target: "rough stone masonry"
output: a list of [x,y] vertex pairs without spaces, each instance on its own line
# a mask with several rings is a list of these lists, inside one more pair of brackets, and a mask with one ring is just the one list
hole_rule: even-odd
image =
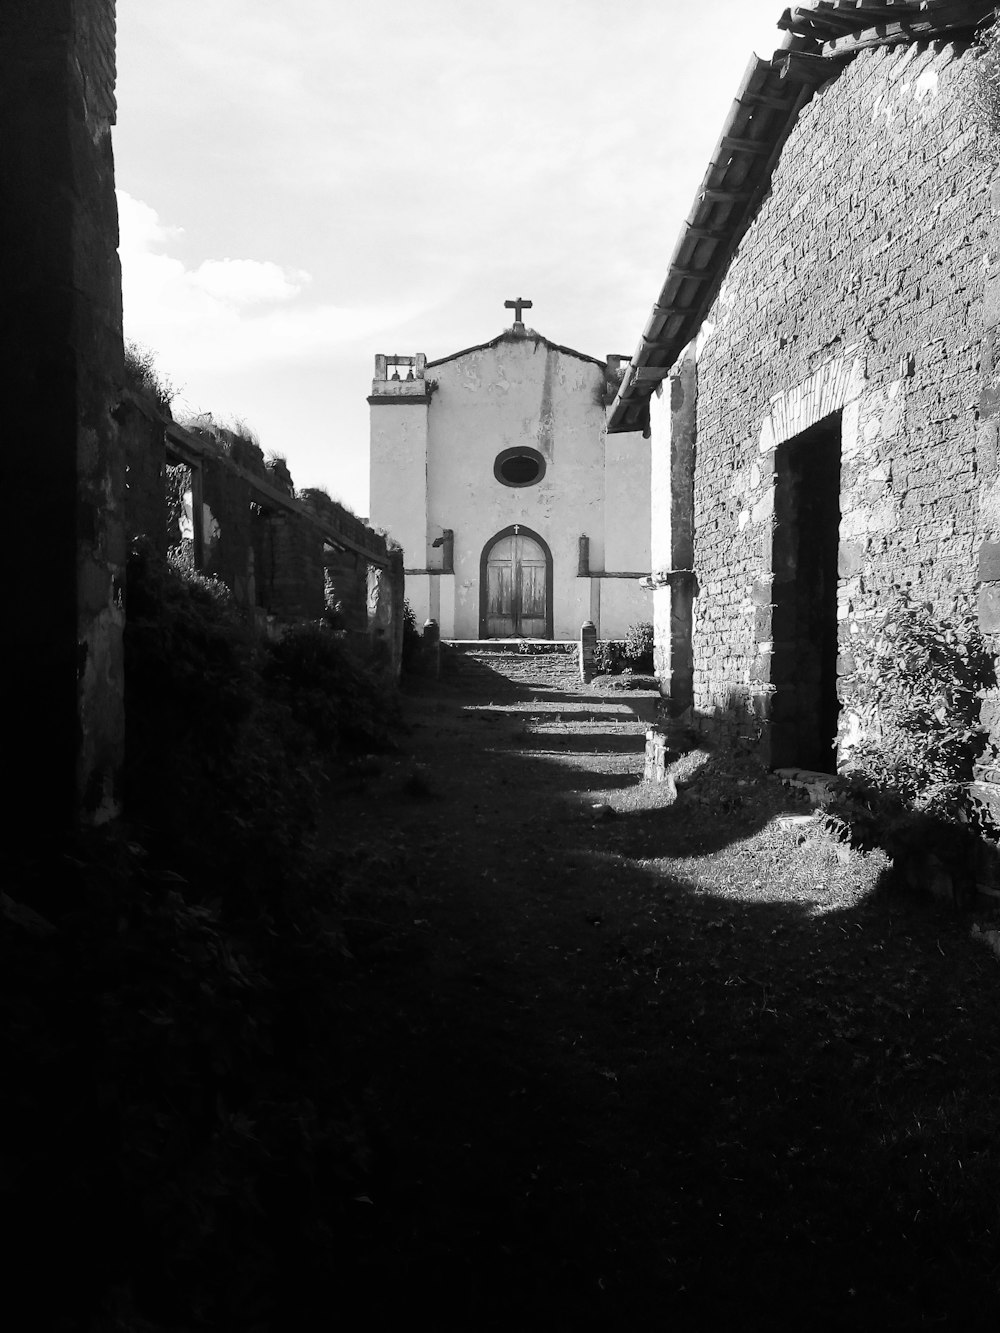
[[[982,410],[981,356],[987,271],[995,256],[989,167],[979,154],[967,93],[971,51],[959,45],[915,43],[861,52],[806,105],[782,151],[767,195],[732,264],[702,330],[697,352],[697,464],[693,478],[694,564],[699,586],[692,610],[693,708],[710,730],[757,745],[766,761],[831,766],[801,751],[810,721],[806,699],[818,689],[805,645],[813,630],[808,605],[792,605],[790,587],[809,583],[812,596],[835,598],[834,687],[840,711],[833,721],[842,757],[858,735],[853,650],[899,586],[942,609],[975,592],[979,547],[999,535],[985,469],[996,475],[996,430]],[[833,574],[819,573],[824,525],[832,526]],[[798,526],[794,549],[780,544]]]
[[20,830],[34,817],[71,824],[81,809],[86,820],[100,821],[115,813],[124,731],[122,661],[125,544],[121,510],[124,472],[114,414],[123,381],[120,280],[111,139],[115,110],[115,6],[113,0],[6,0],[0,15],[0,116],[4,185],[0,227],[0,287],[8,332],[0,368],[7,498],[5,610],[12,635],[8,665],[12,667],[5,722],[7,765],[15,795],[4,799]]

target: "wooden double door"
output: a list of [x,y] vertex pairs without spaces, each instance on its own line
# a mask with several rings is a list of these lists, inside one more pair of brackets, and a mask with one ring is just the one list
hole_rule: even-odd
[[511,533],[500,537],[487,550],[485,560],[485,635],[489,638],[543,638],[550,636],[548,608],[548,582],[550,561],[541,544],[532,537],[522,533]]

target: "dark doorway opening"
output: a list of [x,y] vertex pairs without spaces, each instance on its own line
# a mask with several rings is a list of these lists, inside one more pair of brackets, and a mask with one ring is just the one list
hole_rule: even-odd
[[837,592],[840,509],[841,416],[838,412],[778,447],[776,455],[775,523],[773,539],[772,683],[775,687],[771,734],[771,762],[774,767],[795,766],[827,772],[835,771],[839,702],[837,692],[838,627]]

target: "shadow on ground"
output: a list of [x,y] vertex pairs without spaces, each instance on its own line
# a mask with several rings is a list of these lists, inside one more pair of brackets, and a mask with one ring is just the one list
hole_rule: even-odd
[[[775,830],[780,790],[733,776],[729,808],[698,803],[695,788],[673,806],[646,808],[637,800],[642,738],[568,732],[560,754],[548,734],[525,738],[474,727],[453,699],[422,698],[412,715],[411,757],[337,810],[337,821],[380,849],[384,869],[354,891],[366,922],[352,931],[358,1037],[350,1075],[365,1095],[372,1122],[372,1170],[358,1193],[347,1259],[352,1288],[375,1326],[406,1312],[451,1328],[970,1329],[996,1326],[1000,1180],[995,1143],[1000,972],[992,956],[969,941],[966,921],[895,892],[880,868],[826,839]],[[595,821],[590,807],[612,791],[617,816]],[[420,763],[421,797],[406,786],[406,765]]]

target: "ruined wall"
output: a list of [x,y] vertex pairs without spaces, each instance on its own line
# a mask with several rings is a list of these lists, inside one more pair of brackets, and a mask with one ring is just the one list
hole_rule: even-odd
[[989,195],[988,170],[975,154],[975,133],[964,104],[965,56],[941,44],[864,51],[806,107],[784,149],[770,192],[736,257],[702,334],[698,357],[698,427],[695,495],[694,706],[724,736],[765,742],[762,754],[775,759],[777,729],[796,727],[796,682],[776,669],[782,630],[775,618],[781,569],[779,509],[787,447],[824,421],[840,438],[838,626],[841,746],[852,741],[852,649],[898,584],[943,610],[976,590],[978,531],[976,410]]
[[206,457],[203,464],[204,501],[214,520],[213,529],[206,534],[204,572],[218,578],[230,588],[240,606],[251,606],[251,577],[254,572],[251,505],[252,493],[249,482],[233,472],[224,457]]
[[[378,641],[378,652],[398,677],[402,643],[403,568],[399,553],[387,551],[386,541],[320,489],[297,493],[287,463],[280,456],[266,460],[262,450],[250,440],[207,423],[190,432],[170,420],[141,395],[127,393],[119,411],[128,469],[124,511],[128,538],[144,537],[162,554],[181,541],[190,542],[196,566],[225,582],[244,611],[280,623],[320,619],[327,607],[328,575],[333,575],[333,592],[343,606],[345,626],[362,640]],[[373,600],[371,578],[379,569],[378,591]],[[200,513],[201,535],[195,534]]]
[[328,584],[328,592],[339,609],[340,620],[345,628],[353,632],[367,632],[369,621],[369,566],[364,559],[353,552],[329,548],[324,555],[324,562]]
[[[165,557],[168,549],[168,523],[165,519],[166,507],[166,443],[163,425],[157,413],[147,408],[134,396],[122,403],[117,415],[124,448],[126,473],[124,502],[128,540],[143,538],[160,557]],[[180,536],[179,531],[175,537],[175,545]]]
[[0,289],[9,335],[0,365],[0,390],[4,405],[8,550],[22,565],[7,582],[5,613],[17,647],[10,657],[7,755],[16,779],[7,811],[23,832],[23,819],[100,821],[115,814],[124,733],[122,659],[124,532],[122,522],[123,460],[113,413],[124,378],[116,210],[110,129],[115,117],[115,8],[113,0],[51,0],[43,6],[15,0],[0,12],[0,120],[4,185],[0,216]]
[[[267,606],[269,611],[280,618],[314,620],[322,617],[325,607],[324,582],[324,543],[319,530],[289,514],[277,514],[271,520],[274,559]],[[358,581],[359,595],[363,595],[365,578],[363,573]]]
[[[328,544],[320,552],[322,573],[324,577],[327,602],[340,605],[344,627],[355,633],[367,633],[372,631],[375,613],[370,603],[371,572],[378,568],[357,551]],[[358,542],[370,540],[374,535],[361,521],[346,513],[323,490],[311,489],[302,493],[303,502],[320,518],[350,524],[353,536]],[[378,538],[379,544],[385,549],[384,539]]]
[[377,661],[381,657],[386,664],[394,680],[398,681],[401,674],[404,624],[405,581],[403,551],[390,548],[387,568],[369,566],[367,619],[373,647],[373,658]]

